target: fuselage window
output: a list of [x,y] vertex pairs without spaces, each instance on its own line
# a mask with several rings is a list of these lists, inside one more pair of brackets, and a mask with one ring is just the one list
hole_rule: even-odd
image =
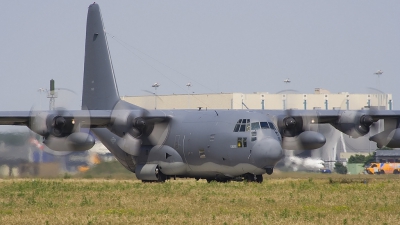
[[241,138],[243,137],[238,137],[237,142],[237,146],[238,148],[247,147],[247,138],[245,137]]
[[199,157],[202,158],[206,158],[205,154],[205,150],[202,148],[200,149],[199,150]]
[[242,148],[243,144],[242,146],[242,139],[240,136],[237,140],[237,146],[238,148]]

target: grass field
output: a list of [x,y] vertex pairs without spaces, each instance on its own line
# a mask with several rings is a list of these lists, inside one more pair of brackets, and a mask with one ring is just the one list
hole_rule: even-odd
[[197,181],[190,179],[171,180],[164,183],[142,183],[136,180],[106,179],[93,178],[89,179],[79,178],[61,179],[0,179],[0,224],[124,224],[128,223],[145,224],[398,224],[400,220],[400,179],[395,176],[386,175],[376,176],[359,176],[300,173],[283,173],[265,177],[262,184],[245,182],[209,183],[203,180]]

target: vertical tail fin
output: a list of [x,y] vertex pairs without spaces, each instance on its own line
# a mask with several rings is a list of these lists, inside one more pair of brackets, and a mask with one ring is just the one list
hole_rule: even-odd
[[115,105],[120,99],[109,52],[99,5],[95,3],[90,5],[88,11],[86,33],[85,53],[84,70],[83,85],[82,100],[82,109],[101,110],[113,109]]

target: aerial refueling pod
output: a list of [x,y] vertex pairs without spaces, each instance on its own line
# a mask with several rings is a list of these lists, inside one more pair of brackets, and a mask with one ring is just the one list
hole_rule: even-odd
[[373,136],[371,136],[369,140],[372,141],[376,142],[378,148],[382,148],[384,146],[391,148],[400,148],[400,128],[395,128],[397,129],[389,130],[384,130],[384,131]]

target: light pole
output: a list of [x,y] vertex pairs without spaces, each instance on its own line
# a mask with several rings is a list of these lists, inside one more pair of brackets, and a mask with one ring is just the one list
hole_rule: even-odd
[[[377,85],[378,87],[377,88],[380,92],[380,77],[383,73],[383,71],[381,70],[379,70],[374,73],[374,74],[378,76],[378,80]],[[381,94],[378,93],[378,109],[380,109],[381,103],[381,96],[382,98]]]
[[189,88],[192,86],[190,82],[186,84],[186,85],[188,89],[188,110],[190,107],[190,98],[189,100],[190,96],[190,93]]
[[159,84],[157,82],[155,83],[151,86],[155,88],[155,98],[154,96],[155,100],[155,110],[157,107],[157,88],[161,85]]
[[[285,111],[287,108],[288,102],[287,104],[288,98],[288,94],[290,93],[288,93],[284,95],[284,101],[283,99],[284,103],[284,107],[283,105]],[[283,81],[286,85],[290,84],[291,80],[288,78],[287,78]]]

